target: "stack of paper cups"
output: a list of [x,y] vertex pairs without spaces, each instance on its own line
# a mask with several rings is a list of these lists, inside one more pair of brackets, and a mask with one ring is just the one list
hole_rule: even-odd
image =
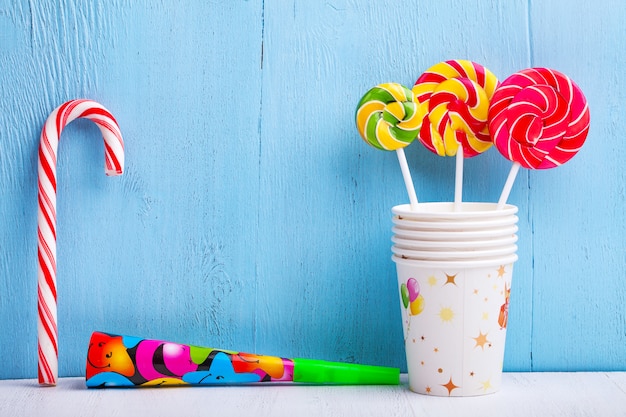
[[415,393],[444,396],[470,396],[492,393],[500,389],[513,264],[517,259],[517,207],[508,205],[498,211],[495,203],[463,203],[460,210],[454,211],[454,203],[420,203],[414,211],[407,205],[393,207],[393,259],[396,263],[410,388]]

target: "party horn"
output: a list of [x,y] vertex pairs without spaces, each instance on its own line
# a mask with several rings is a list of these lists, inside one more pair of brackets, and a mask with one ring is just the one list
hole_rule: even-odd
[[291,359],[180,344],[176,343],[103,333],[95,331],[91,337],[87,356],[86,375],[86,384],[88,388],[122,387],[145,387],[190,385],[194,386],[269,383],[296,383],[320,385],[399,385],[399,368],[394,368],[295,358]]

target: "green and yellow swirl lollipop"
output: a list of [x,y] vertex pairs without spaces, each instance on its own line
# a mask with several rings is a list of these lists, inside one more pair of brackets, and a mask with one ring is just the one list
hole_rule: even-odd
[[383,83],[369,90],[361,99],[358,104],[355,117],[358,131],[366,143],[377,149],[389,151],[396,151],[399,161],[412,208],[416,208],[417,200],[403,148],[411,144],[420,132],[422,121],[417,111],[418,105],[415,100],[413,92],[405,86],[395,83]]

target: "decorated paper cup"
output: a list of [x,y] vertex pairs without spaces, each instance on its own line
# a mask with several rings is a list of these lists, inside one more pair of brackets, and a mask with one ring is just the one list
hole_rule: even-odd
[[481,240],[437,241],[427,240],[405,239],[394,235],[391,239],[395,246],[399,248],[427,251],[450,251],[448,250],[458,251],[462,250],[467,251],[474,251],[492,248],[496,248],[516,243],[518,239],[518,235],[514,235],[497,238]]
[[514,244],[499,247],[481,250],[438,251],[416,250],[401,248],[394,245],[392,249],[393,254],[406,259],[433,261],[437,260],[442,261],[481,260],[487,260],[517,253],[517,246]]
[[516,214],[518,210],[516,206],[507,204],[502,209],[497,210],[497,203],[475,202],[462,202],[460,210],[455,211],[454,202],[428,202],[424,203],[418,203],[415,210],[411,210],[410,205],[406,204],[393,207],[392,211],[394,215],[399,216],[404,219],[410,219],[418,221],[467,221],[489,218],[504,217]]
[[517,254],[487,259],[458,261],[422,261],[403,259],[397,256],[392,256],[396,265],[410,389],[416,393],[438,396],[472,396],[488,394],[500,390],[512,273]]
[[514,215],[491,218],[486,218],[477,220],[457,221],[456,220],[443,222],[435,221],[419,221],[402,218],[395,215],[392,219],[393,224],[400,228],[413,230],[436,231],[459,231],[484,230],[503,227],[513,225],[518,222],[518,217]]
[[408,240],[433,241],[483,241],[487,239],[499,239],[512,236],[516,234],[518,230],[517,225],[510,225],[501,227],[488,229],[482,229],[466,231],[427,231],[407,229],[397,226],[392,227],[392,231],[395,236]]

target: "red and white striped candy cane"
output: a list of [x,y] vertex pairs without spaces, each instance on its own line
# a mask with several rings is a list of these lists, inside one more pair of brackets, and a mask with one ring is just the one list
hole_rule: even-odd
[[39,153],[38,174],[38,332],[38,373],[39,383],[43,385],[56,385],[58,372],[57,290],[56,285],[56,171],[57,153],[59,138],[64,127],[76,118],[86,118],[96,123],[102,133],[105,144],[105,173],[110,176],[122,174],[124,167],[124,146],[122,136],[117,122],[108,110],[98,103],[90,100],[79,99],[66,102],[54,110],[47,119],[41,134]]

